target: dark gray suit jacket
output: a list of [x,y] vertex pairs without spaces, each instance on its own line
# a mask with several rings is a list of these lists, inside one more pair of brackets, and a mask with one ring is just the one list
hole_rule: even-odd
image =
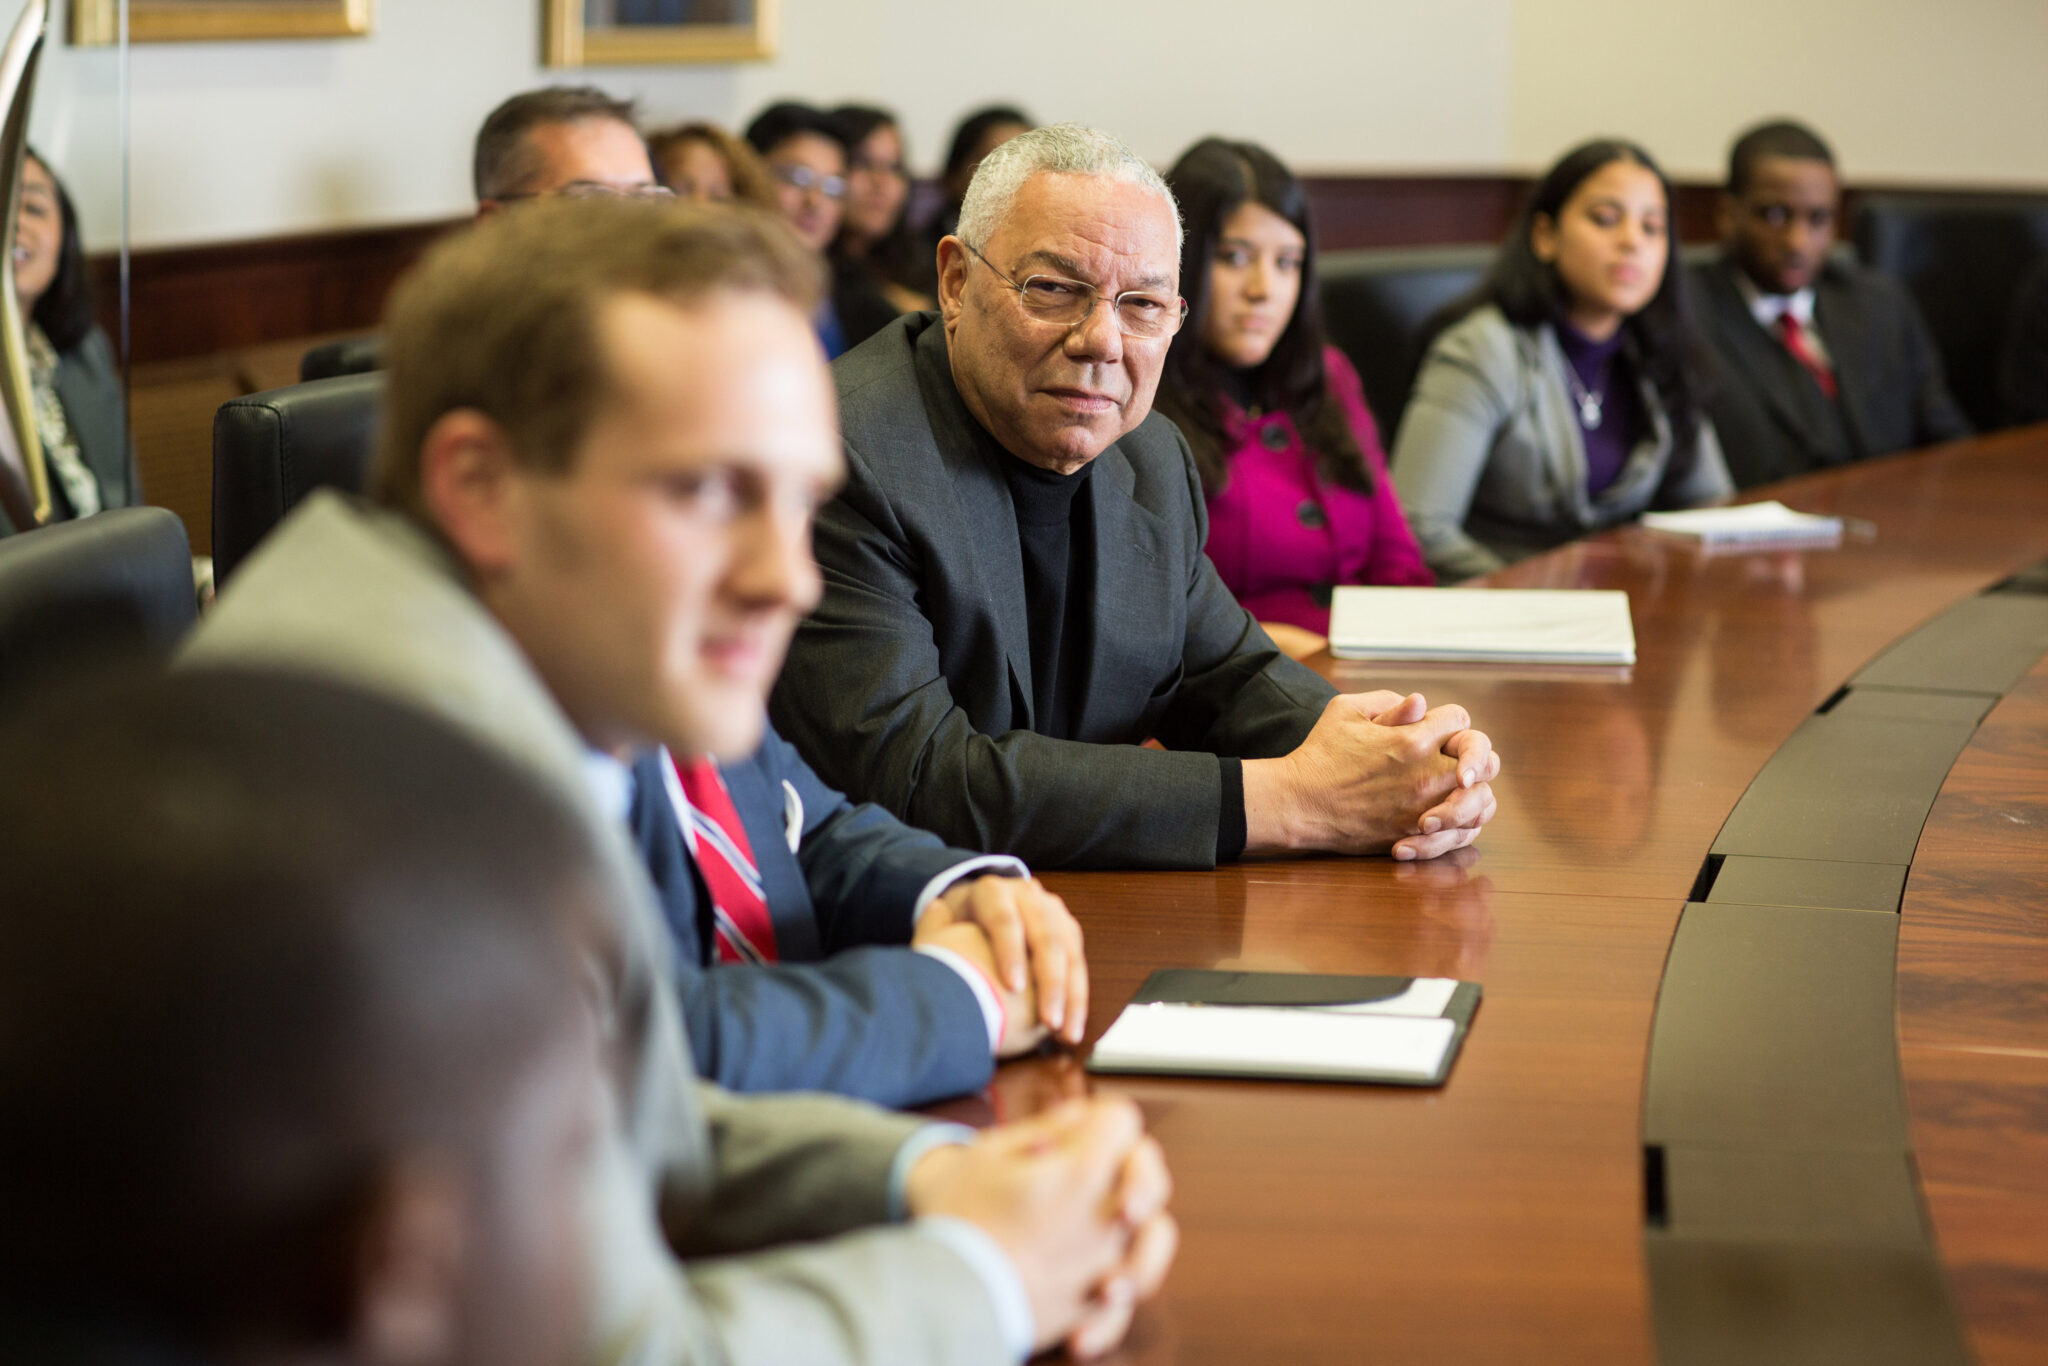
[[[140,504],[142,494],[133,445],[128,439],[120,375],[106,334],[96,326],[76,347],[60,354],[53,383],[82,458],[98,482],[103,510]],[[16,531],[4,511],[0,511],[0,536]]]
[[[1096,458],[1092,481],[1096,575],[1092,645],[1071,740],[1033,734],[1032,676],[1019,536],[1000,449],[966,410],[952,382],[943,327],[934,314],[906,315],[835,364],[850,482],[818,518],[817,551],[827,584],[821,608],[800,628],[771,706],[776,725],[827,781],[959,846],[1020,855],[1039,867],[1209,867],[1214,860],[1224,781],[1217,756],[1270,757],[1290,752],[1305,736],[1335,691],[1317,675],[1282,655],[1224,587],[1204,553],[1206,509],[1185,440],[1170,422],[1154,414]],[[1156,736],[1168,752],[1138,747]]]
[[1693,296],[1702,326],[1722,363],[1718,389],[1707,402],[1731,473],[1740,487],[1749,487],[1817,469],[1969,435],[1971,427],[1947,389],[1939,354],[1907,291],[1885,275],[1831,259],[1815,282],[1815,322],[1835,371],[1839,398],[1832,405],[1779,339],[1758,324],[1736,282],[1737,266],[1726,256],[1692,270]]

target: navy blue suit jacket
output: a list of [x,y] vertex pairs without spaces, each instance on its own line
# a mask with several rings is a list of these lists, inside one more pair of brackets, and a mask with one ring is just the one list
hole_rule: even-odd
[[[659,749],[634,764],[635,793],[629,819],[635,841],[646,857],[677,945],[679,995],[698,1071],[718,1084],[741,1091],[824,1089],[894,1107],[915,1105],[980,1088],[993,1071],[986,1024],[975,994],[946,962],[907,949],[916,897],[935,875],[977,855],[945,846],[936,836],[905,825],[876,805],[855,805],[823,782],[772,728],[752,759],[720,766],[758,865],[782,961],[772,965],[715,964],[705,885],[688,855],[662,775]],[[801,803],[801,837],[793,852],[787,837],[794,804]]]

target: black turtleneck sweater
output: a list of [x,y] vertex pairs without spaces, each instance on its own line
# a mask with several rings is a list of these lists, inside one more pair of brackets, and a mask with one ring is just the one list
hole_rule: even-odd
[[[1030,464],[1005,452],[1002,463],[1016,511],[1029,635],[1034,732],[1053,738],[1074,739],[1086,687],[1082,664],[1092,650],[1091,625],[1096,616],[1093,592],[1096,579],[1091,463],[1071,475],[1061,475]],[[1216,856],[1219,864],[1242,856],[1247,836],[1241,759],[1219,756],[1222,782]]]
[[1061,475],[1008,456],[1004,466],[1017,516],[1029,634],[1035,732],[1055,738],[1072,739],[1085,687],[1081,666],[1091,646],[1089,636],[1095,608],[1090,589],[1094,581],[1093,514],[1091,491],[1092,462],[1071,475]]

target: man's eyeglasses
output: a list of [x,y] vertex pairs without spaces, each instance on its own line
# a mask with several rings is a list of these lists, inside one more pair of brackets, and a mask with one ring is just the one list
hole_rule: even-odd
[[826,199],[843,200],[847,193],[847,181],[843,176],[822,174],[810,167],[799,164],[786,164],[770,166],[771,174],[780,182],[804,193],[816,188]]
[[1189,310],[1184,298],[1168,298],[1142,291],[1124,291],[1111,299],[1093,286],[1064,277],[1034,274],[1019,282],[995,266],[981,250],[963,241],[963,246],[1017,293],[1025,313],[1066,328],[1078,326],[1092,315],[1096,302],[1109,298],[1120,330],[1127,337],[1149,339],[1171,336],[1179,330]]
[[630,200],[657,201],[675,198],[672,190],[666,187],[654,184],[619,186],[603,182],[578,180],[547,191],[514,193],[495,196],[496,202],[507,203],[540,198],[558,198],[576,200]]

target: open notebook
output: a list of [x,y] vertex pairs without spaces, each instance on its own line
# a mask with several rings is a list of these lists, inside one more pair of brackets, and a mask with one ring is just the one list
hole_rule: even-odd
[[1427,661],[1625,665],[1635,663],[1635,645],[1627,595],[1622,591],[1364,587],[1346,586],[1334,589],[1329,637],[1331,653],[1338,658]]
[[1172,969],[1154,972],[1096,1045],[1087,1065],[1093,1072],[1190,1075],[1386,1083],[1425,1086],[1443,1085],[1480,998],[1480,985],[1451,979],[1237,972]]

